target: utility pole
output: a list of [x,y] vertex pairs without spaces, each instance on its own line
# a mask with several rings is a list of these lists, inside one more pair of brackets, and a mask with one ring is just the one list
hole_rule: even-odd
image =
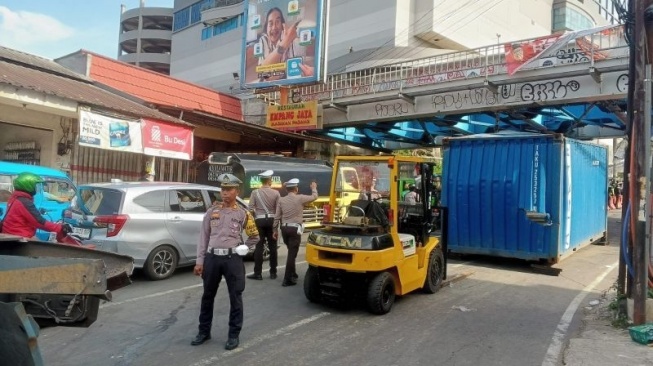
[[[645,12],[648,6],[653,5],[653,0],[631,0],[629,10],[633,16],[634,23],[631,42],[633,49],[630,56],[634,58],[634,76],[631,68],[631,74],[629,78],[629,88],[632,88],[632,109],[627,112],[631,121],[630,150],[634,149],[634,153],[631,153],[629,185],[630,205],[630,223],[629,228],[632,240],[632,259],[634,274],[632,290],[633,300],[633,323],[637,326],[646,322],[646,301],[648,285],[648,263],[649,259],[647,255],[648,237],[644,226],[639,224],[640,214],[640,201],[649,197],[647,177],[650,164],[646,159],[650,154],[650,126],[646,126],[646,122],[650,120],[644,116],[651,113],[651,106],[646,104],[646,84],[650,82],[646,76],[647,63],[646,44]],[[650,220],[646,216],[644,220]],[[646,209],[650,212],[648,205]]]

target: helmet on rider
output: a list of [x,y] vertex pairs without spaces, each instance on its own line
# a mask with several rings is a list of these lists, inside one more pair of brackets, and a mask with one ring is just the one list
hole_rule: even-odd
[[15,190],[22,191],[34,195],[36,192],[36,187],[38,183],[42,183],[45,181],[41,177],[35,174],[26,172],[20,174],[14,179],[13,184]]

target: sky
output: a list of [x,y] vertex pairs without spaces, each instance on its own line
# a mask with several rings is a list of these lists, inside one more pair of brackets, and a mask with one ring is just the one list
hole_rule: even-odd
[[[120,5],[125,4],[128,10],[139,7],[140,0],[0,0],[0,46],[6,47],[47,58],[54,59],[84,49],[113,58],[117,58],[120,16]],[[174,0],[145,0],[145,5],[149,7],[167,7],[172,8]]]

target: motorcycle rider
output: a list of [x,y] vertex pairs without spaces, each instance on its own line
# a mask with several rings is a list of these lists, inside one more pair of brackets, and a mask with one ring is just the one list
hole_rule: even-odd
[[73,230],[68,224],[59,224],[48,221],[44,218],[34,204],[34,199],[33,197],[36,192],[37,184],[44,182],[42,178],[32,173],[25,172],[18,175],[13,182],[14,191],[10,197],[7,204],[7,211],[2,224],[2,233],[14,235],[26,238],[35,238],[36,230],[39,229],[57,233],[57,240],[60,241],[67,234]]

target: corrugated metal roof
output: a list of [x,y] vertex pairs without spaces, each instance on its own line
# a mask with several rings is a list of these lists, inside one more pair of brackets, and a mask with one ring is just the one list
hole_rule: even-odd
[[163,113],[102,89],[92,84],[89,79],[71,72],[52,61],[5,48],[0,46],[0,82],[22,88],[60,97],[66,99],[73,100],[81,104],[135,117],[146,117],[178,124],[192,125]]
[[91,80],[84,76],[76,73],[64,67],[49,59],[26,53],[16,50],[0,46],[0,61],[4,61],[17,64],[21,64],[27,67],[65,76],[71,78],[88,82]]
[[90,55],[91,59],[89,76],[94,80],[137,97],[152,104],[184,110],[204,112],[215,116],[238,121],[244,121],[242,113],[240,99],[221,93],[214,90],[122,62],[111,59],[82,49],[80,53]]

